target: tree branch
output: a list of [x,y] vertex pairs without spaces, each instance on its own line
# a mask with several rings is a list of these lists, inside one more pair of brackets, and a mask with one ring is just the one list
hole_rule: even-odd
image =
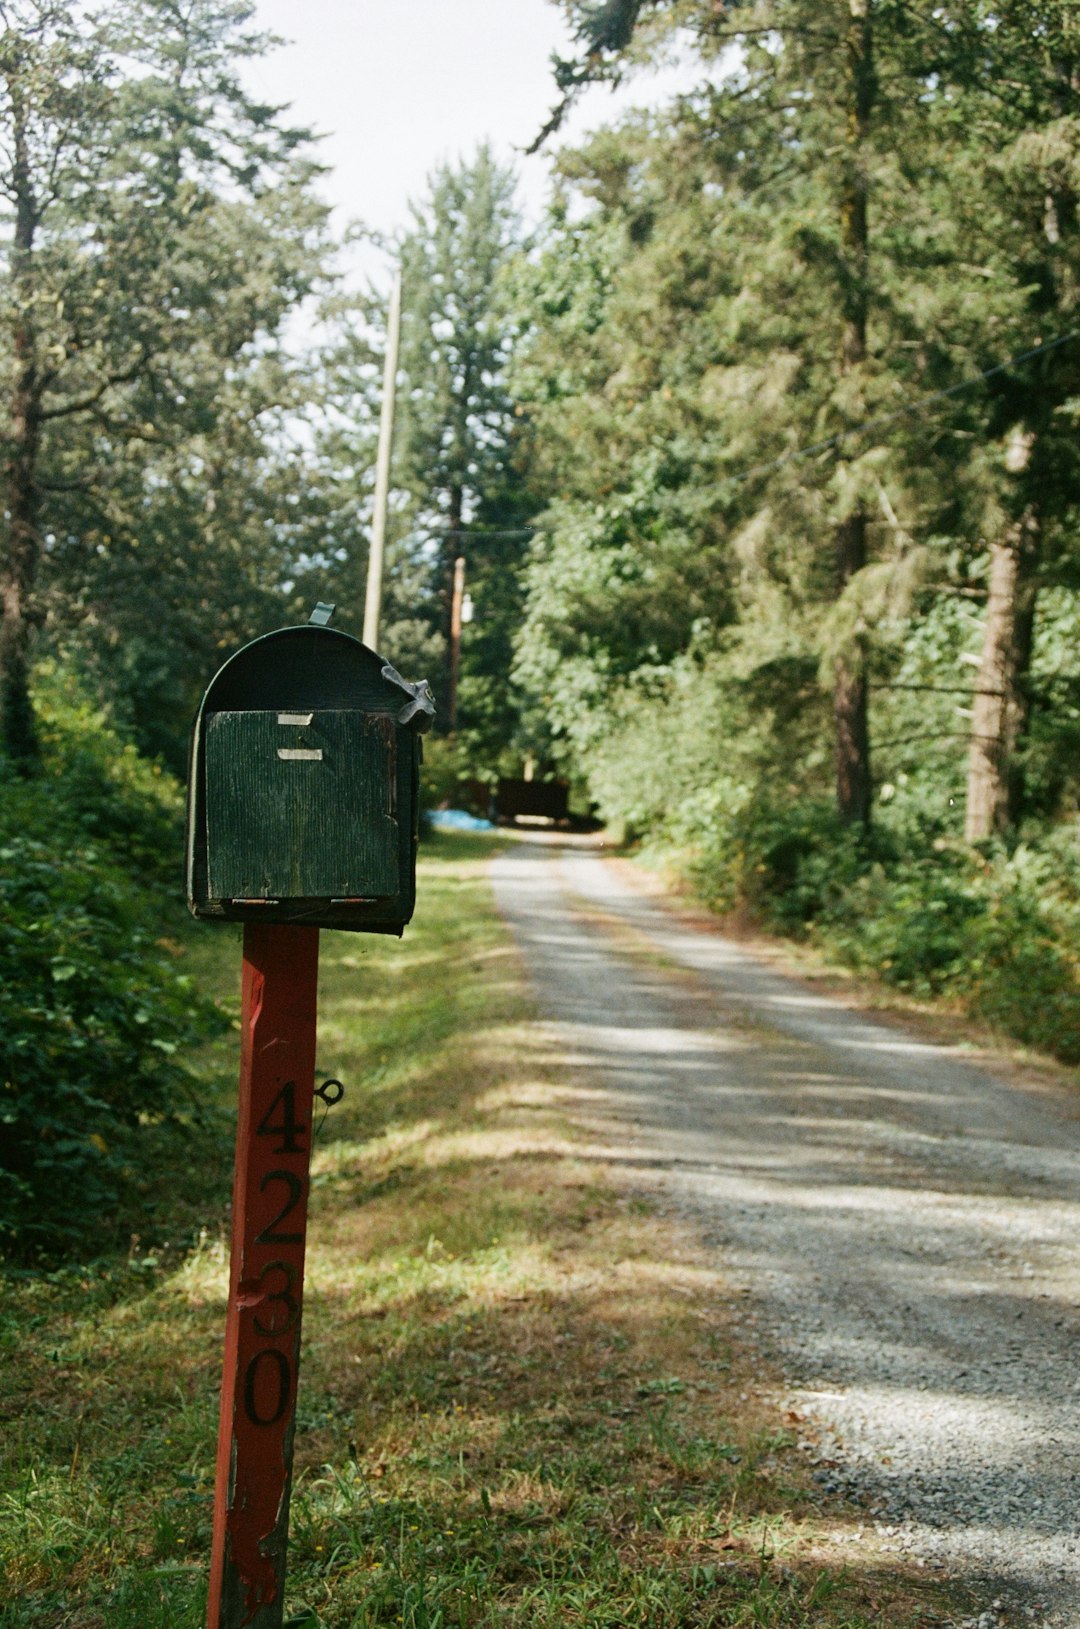
[[39,414],[40,421],[44,422],[72,416],[91,411],[100,404],[111,388],[131,382],[143,371],[149,360],[149,354],[145,351],[138,361],[126,369],[106,376],[95,390],[79,398],[51,408],[42,407]]

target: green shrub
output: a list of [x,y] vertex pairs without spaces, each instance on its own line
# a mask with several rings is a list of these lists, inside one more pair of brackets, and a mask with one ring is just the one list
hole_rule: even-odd
[[1074,832],[1059,828],[1040,843],[1023,845],[988,869],[982,888],[983,910],[972,926],[957,984],[971,1010],[1000,1029],[1071,1063],[1080,1063],[1080,845]]
[[50,811],[50,826],[68,828],[78,841],[90,840],[122,861],[126,873],[179,896],[183,873],[183,795],[177,780],[159,762],[146,759],[111,726],[104,714],[87,701],[64,673],[50,667],[40,679],[35,702],[46,757],[47,773],[56,795]]
[[426,815],[434,809],[455,803],[460,783],[469,777],[471,769],[469,758],[463,745],[454,738],[428,735],[423,742],[423,760],[420,779],[420,803],[422,815]]
[[961,974],[967,957],[972,927],[983,908],[979,897],[977,874],[971,860],[944,850],[931,850],[922,855],[895,857],[889,862],[876,861],[842,890],[817,926],[817,937],[851,966],[876,973],[885,980],[918,995],[942,994]]
[[765,926],[783,933],[810,938],[844,962],[918,996],[946,996],[1003,1032],[1070,1062],[1080,1062],[1080,845],[1074,828],[1048,830],[1010,853],[1003,847],[976,849],[941,834],[935,823],[904,818],[864,836],[840,823],[829,804],[807,800],[783,804],[759,798],[714,817],[709,842],[696,863],[699,887],[712,904],[749,906]]
[[0,1250],[26,1258],[76,1247],[98,1249],[140,1179],[140,1150],[155,1126],[180,1125],[195,1108],[183,1051],[222,1022],[177,967],[177,949],[163,927],[174,910],[161,881],[169,875],[179,898],[181,835],[179,788],[172,779],[135,758],[100,720],[65,707],[45,716],[46,763],[42,775],[26,783],[0,768]]
[[831,805],[820,801],[776,803],[760,798],[746,807],[740,822],[740,893],[770,925],[782,931],[798,932],[834,909],[844,890],[856,884],[865,870],[866,856],[862,837],[855,829],[843,826]]

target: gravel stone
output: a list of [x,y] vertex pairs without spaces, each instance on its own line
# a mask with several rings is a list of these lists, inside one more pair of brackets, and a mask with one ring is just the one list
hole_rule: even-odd
[[636,889],[589,843],[525,842],[492,862],[498,900],[524,951],[544,1019],[539,1032],[551,1060],[566,1069],[596,1154],[695,1225],[746,1294],[741,1315],[755,1320],[762,1352],[788,1379],[783,1405],[805,1420],[800,1446],[819,1463],[822,1491],[850,1493],[864,1503],[895,1553],[981,1589],[989,1608],[956,1629],[994,1629],[1005,1623],[1080,1629],[1080,1365],[1080,1104],[1062,1089],[1021,1087],[968,1060],[959,1048],[933,1044],[809,990],[722,936],[685,921]]

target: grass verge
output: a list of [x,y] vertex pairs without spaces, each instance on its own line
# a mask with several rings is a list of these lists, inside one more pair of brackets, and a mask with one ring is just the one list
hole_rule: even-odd
[[[930,1625],[947,1621],[943,1595],[891,1570],[857,1534],[859,1515],[822,1503],[754,1365],[724,1281],[683,1229],[616,1186],[586,1152],[565,1109],[565,1081],[536,1047],[519,962],[491,906],[482,863],[496,839],[440,838],[424,854],[419,918],[403,942],[324,935],[319,1067],[348,1086],[316,1142],[289,1584],[289,1609],[328,1629],[575,1625],[659,1629],[755,1624],[784,1629]],[[227,1262],[223,1210],[205,1205],[211,1172],[201,1156],[192,1169],[161,1172],[160,1236],[88,1265],[8,1279],[2,1315],[0,1562],[2,1629],[197,1629],[203,1613]],[[204,982],[235,999],[239,952],[231,931],[200,931],[190,958]],[[227,1101],[235,1072],[235,1037],[206,1060]],[[200,1202],[205,1216],[196,1243],[166,1244]],[[227,1142],[217,1154],[221,1197],[227,1192]]]

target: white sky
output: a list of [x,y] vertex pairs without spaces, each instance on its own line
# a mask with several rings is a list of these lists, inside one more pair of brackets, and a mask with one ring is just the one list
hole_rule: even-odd
[[[545,193],[548,159],[542,155],[525,159],[520,151],[536,136],[556,98],[550,65],[551,51],[572,52],[568,33],[553,0],[256,0],[255,24],[290,41],[247,70],[253,92],[292,107],[290,117],[325,134],[318,156],[333,170],[322,182],[323,195],[336,207],[338,228],[353,219],[386,233],[406,224],[408,198],[423,196],[428,175],[439,161],[469,157],[486,138],[503,161],[515,161],[521,177],[521,201],[530,220],[538,217]],[[570,138],[611,119],[620,109],[654,99],[687,83],[686,73],[671,67],[614,93],[604,86],[587,91],[566,130]]]

